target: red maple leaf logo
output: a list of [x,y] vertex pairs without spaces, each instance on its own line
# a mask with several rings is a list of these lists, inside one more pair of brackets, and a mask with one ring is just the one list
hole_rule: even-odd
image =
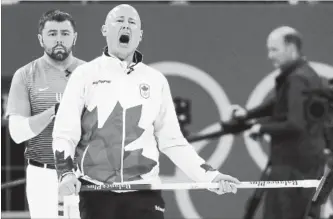
[[147,91],[148,89],[148,88],[145,84],[142,88],[143,91]]
[[[121,181],[121,158],[123,152],[123,179],[126,181],[140,179],[140,175],[147,173],[157,164],[156,161],[150,159],[142,155],[142,149],[131,151],[123,151],[122,147],[123,129],[124,122],[123,121],[123,109],[118,101],[116,105],[101,129],[97,127],[98,122],[97,107],[92,111],[90,113],[87,109],[82,116],[82,135],[81,140],[77,148],[80,166],[81,164],[84,153],[83,165],[84,174],[92,178],[100,181],[109,183]],[[139,105],[126,110],[125,123],[125,137],[124,146],[126,146],[140,137],[145,130],[138,126],[141,117],[142,105]]]
[[205,172],[211,171],[213,171],[217,170],[213,168],[213,167],[206,163],[203,164],[199,166],[205,170]]
[[73,159],[69,156],[65,158],[65,152],[63,151],[59,152],[61,151],[56,150],[55,153],[55,160],[57,168],[57,172],[59,177],[63,174],[67,172],[72,172],[73,168],[74,168]]

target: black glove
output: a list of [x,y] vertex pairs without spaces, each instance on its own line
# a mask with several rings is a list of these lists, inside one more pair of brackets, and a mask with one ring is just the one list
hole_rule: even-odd
[[225,133],[232,134],[238,134],[246,130],[251,128],[253,124],[252,124],[249,122],[244,121],[235,119],[231,119],[233,120],[226,122],[222,122],[222,124],[221,124]]
[[55,106],[55,111],[54,115],[56,115],[57,114],[60,103],[56,103]]

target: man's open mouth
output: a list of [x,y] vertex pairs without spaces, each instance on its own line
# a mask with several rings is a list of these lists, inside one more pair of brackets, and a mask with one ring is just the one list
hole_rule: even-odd
[[119,42],[122,44],[128,44],[130,40],[130,36],[126,34],[122,34],[119,39]]

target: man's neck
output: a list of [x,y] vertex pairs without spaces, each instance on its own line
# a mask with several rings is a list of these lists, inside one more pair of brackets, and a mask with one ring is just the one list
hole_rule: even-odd
[[68,57],[65,60],[61,61],[57,61],[53,59],[48,55],[45,52],[43,56],[44,60],[54,67],[60,70],[60,71],[64,71],[71,65],[73,61],[73,56],[71,52]]
[[281,71],[285,71],[291,68],[292,68],[300,63],[306,59],[304,58],[306,57],[298,56],[294,58],[287,63],[285,65],[281,66]]

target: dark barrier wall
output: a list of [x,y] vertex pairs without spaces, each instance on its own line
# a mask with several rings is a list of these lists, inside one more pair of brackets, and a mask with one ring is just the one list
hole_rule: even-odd
[[[223,111],[229,102],[245,105],[251,93],[260,81],[274,69],[266,57],[266,38],[270,31],[280,25],[289,25],[296,28],[305,36],[305,53],[310,60],[333,65],[333,4],[302,5],[292,6],[285,4],[203,4],[188,6],[171,6],[164,4],[141,3],[135,5],[140,13],[144,26],[143,41],[139,47],[144,56],[144,61],[149,64],[164,62],[154,66],[167,74],[174,73],[169,77],[173,95],[191,99],[192,103],[192,124],[187,128],[192,132],[199,132],[220,120],[218,105]],[[108,12],[114,5],[110,3],[95,4],[63,3],[59,4],[41,3],[27,3],[2,7],[2,76],[12,76],[17,68],[42,55],[42,51],[37,40],[37,29],[38,19],[44,11],[54,8],[59,8],[71,13],[77,21],[78,39],[75,53],[79,58],[89,61],[101,54],[105,41],[100,32],[101,27]],[[194,218],[197,214],[204,218],[242,218],[246,201],[253,190],[243,188],[235,195],[218,196],[207,191],[175,192],[164,192],[167,205],[166,218]],[[265,158],[255,146],[251,146],[254,159],[250,156],[242,135],[233,139],[229,136],[224,138],[220,142],[216,140],[194,145],[200,149],[200,155],[223,172],[236,176],[242,181],[257,180],[260,176],[260,169],[257,163],[261,165],[265,164]],[[162,175],[170,180],[177,181],[182,180],[183,176],[173,177],[175,173],[174,167],[166,158],[162,156]],[[267,146],[263,146],[263,151],[267,152]],[[198,69],[189,68],[188,64]],[[169,64],[165,62],[180,62]],[[204,87],[200,86],[201,81]]]

